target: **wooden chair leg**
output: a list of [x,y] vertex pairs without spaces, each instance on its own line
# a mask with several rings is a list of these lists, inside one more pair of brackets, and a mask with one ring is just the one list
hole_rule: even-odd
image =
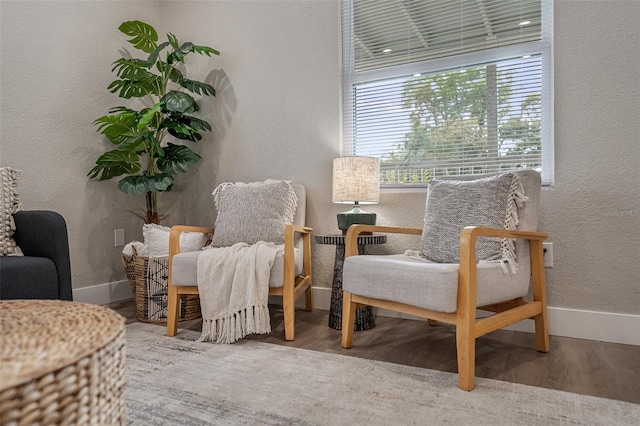
[[167,325],[167,336],[173,337],[177,333],[178,313],[178,307],[180,302],[180,298],[177,287],[169,284],[168,289],[168,302]]
[[295,301],[292,292],[285,292],[283,295],[284,326],[285,332],[285,340],[290,341],[295,340]]
[[343,301],[342,324],[342,348],[352,348],[353,340],[355,323],[356,304],[352,302],[352,296],[350,292],[343,291]]
[[312,286],[310,283],[305,291],[305,311],[310,312],[313,310],[312,295]]
[[544,265],[543,248],[541,240],[530,241],[532,276],[532,290],[533,300],[541,303],[541,313],[534,317],[535,325],[536,345],[536,349],[541,352],[549,352],[549,346],[548,321],[547,314],[546,291]]
[[474,389],[475,385],[475,338],[472,333],[471,321],[460,321],[456,327],[457,356],[459,380],[459,387],[466,391],[470,391]]
[[548,323],[547,321],[546,308],[544,312],[538,315],[534,318],[535,324],[536,344],[536,348],[539,352],[543,352],[545,353],[549,351],[549,346]]

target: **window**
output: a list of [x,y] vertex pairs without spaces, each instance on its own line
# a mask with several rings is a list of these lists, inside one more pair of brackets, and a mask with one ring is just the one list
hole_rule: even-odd
[[544,184],[551,184],[553,172],[553,133],[551,43],[551,0],[343,0],[344,104],[344,155],[366,155],[381,159],[381,184],[390,186],[425,183],[433,177],[491,173],[533,167],[541,172]]

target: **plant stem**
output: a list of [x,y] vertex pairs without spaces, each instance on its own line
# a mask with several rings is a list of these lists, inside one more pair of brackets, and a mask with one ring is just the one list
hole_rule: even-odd
[[157,206],[157,193],[153,192],[148,192],[145,194],[147,210],[146,213],[145,223],[150,223],[159,224],[160,221]]

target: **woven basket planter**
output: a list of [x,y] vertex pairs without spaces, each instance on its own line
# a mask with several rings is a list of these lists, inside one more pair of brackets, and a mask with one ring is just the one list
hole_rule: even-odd
[[[131,261],[127,261],[124,257],[122,259],[135,301],[138,320],[143,322],[166,323],[167,319],[168,299],[167,295],[168,289],[168,257],[148,257],[138,256],[134,248]],[[201,314],[200,304],[198,295],[188,295],[182,298],[179,307],[179,321],[186,321],[199,318]]]

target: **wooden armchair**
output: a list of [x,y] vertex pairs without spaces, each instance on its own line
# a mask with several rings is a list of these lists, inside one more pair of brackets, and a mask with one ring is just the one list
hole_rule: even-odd
[[[465,227],[460,234],[459,264],[426,263],[404,255],[358,255],[357,236],[364,232],[396,233],[422,235],[423,229],[360,225],[350,226],[346,238],[346,249],[343,276],[343,303],[342,346],[349,349],[353,343],[355,312],[358,306],[374,306],[425,318],[434,326],[438,321],[456,325],[457,358],[460,388],[469,391],[474,389],[475,363],[475,339],[488,333],[525,319],[535,320],[536,345],[537,351],[548,352],[549,348],[543,251],[542,243],[548,236],[543,233],[535,232],[540,189],[540,176],[534,171],[517,172],[528,200],[519,211],[520,223],[517,230],[496,229],[476,226]],[[478,238],[495,237],[516,239],[517,273],[505,274],[498,263],[477,263],[476,246]],[[476,319],[477,309],[495,313],[489,317]],[[526,300],[530,281],[532,286],[532,300]]]
[[[295,340],[295,302],[304,292],[305,298],[305,309],[310,312],[312,308],[311,234],[312,229],[304,226],[305,218],[305,201],[306,195],[304,187],[298,184],[292,184],[298,199],[298,205],[294,219],[294,223],[285,225],[284,236],[284,253],[277,256],[271,271],[269,283],[269,295],[282,297],[284,317],[285,340]],[[184,232],[199,232],[213,234],[216,230],[212,227],[203,227],[179,225],[171,227],[169,247],[168,304],[167,336],[176,336],[178,321],[178,309],[181,297],[188,295],[199,294],[197,283],[197,259],[200,252],[180,252],[179,235]]]

